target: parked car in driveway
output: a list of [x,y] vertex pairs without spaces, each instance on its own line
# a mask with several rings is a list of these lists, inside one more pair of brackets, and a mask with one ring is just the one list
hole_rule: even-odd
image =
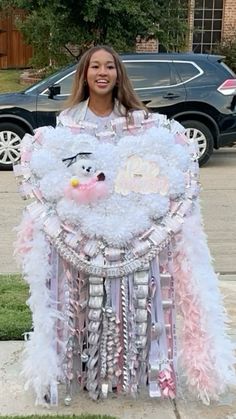
[[[222,56],[187,53],[183,54],[171,53],[146,53],[144,54],[125,54],[121,56],[137,94],[151,111],[162,113],[181,122],[186,129],[186,135],[196,140],[199,148],[199,165],[206,163],[215,149],[228,145],[236,140],[236,75],[225,64]],[[45,125],[56,125],[56,116],[63,107],[63,102],[70,93],[73,79],[77,64],[72,64],[21,92],[4,94],[0,94],[0,169],[10,168],[19,158],[19,148],[20,142],[25,133],[32,133],[35,128]]]

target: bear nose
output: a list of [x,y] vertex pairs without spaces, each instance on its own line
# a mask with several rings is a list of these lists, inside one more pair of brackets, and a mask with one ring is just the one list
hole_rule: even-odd
[[90,172],[92,167],[89,167],[85,170],[89,173]]

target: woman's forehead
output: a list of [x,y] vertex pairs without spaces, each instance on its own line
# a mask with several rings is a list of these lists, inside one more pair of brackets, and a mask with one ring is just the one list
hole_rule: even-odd
[[91,57],[90,59],[90,63],[95,62],[105,62],[109,63],[110,62],[114,63],[114,59],[111,53],[108,52],[104,50],[99,50],[95,52],[94,52]]

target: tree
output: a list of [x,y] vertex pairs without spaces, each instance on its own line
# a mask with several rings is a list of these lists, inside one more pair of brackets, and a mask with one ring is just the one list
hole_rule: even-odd
[[233,36],[227,37],[226,37],[219,43],[214,47],[213,53],[218,54],[225,56],[224,60],[229,67],[235,72],[236,72],[236,31]]
[[95,44],[109,44],[119,51],[130,51],[134,50],[137,35],[145,38],[156,37],[166,50],[178,50],[183,46],[187,29],[187,24],[183,19],[187,6],[187,0],[180,1],[172,0],[134,0],[49,0],[4,0],[0,0],[0,8],[22,8],[28,13],[24,20],[18,21],[18,26],[24,35],[26,42],[32,45],[34,49],[34,64],[46,65],[55,63],[60,65],[66,56],[63,51],[65,48],[73,57],[74,55],[69,45],[78,45],[77,57],[88,47]]

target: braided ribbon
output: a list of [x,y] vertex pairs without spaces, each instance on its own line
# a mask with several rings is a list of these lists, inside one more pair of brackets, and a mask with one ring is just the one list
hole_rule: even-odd
[[[99,365],[101,361],[100,356],[100,352],[102,321],[102,316],[101,316],[103,305],[103,297],[104,293],[103,286],[103,277],[89,276],[89,322],[88,326],[89,334],[88,341],[89,347],[88,349],[89,359],[87,363],[88,372],[87,377],[87,388],[89,392],[90,397],[95,400],[98,398],[100,392],[99,383],[100,365]],[[94,284],[96,287],[96,295],[93,295]],[[96,323],[96,329],[95,326],[95,321]]]
[[129,370],[129,362],[128,358],[129,350],[129,340],[128,319],[128,310],[129,306],[128,301],[128,279],[127,277],[123,277],[121,281],[121,299],[122,313],[123,335],[123,390],[128,393],[130,383]]
[[148,290],[149,272],[149,266],[148,269],[137,272],[134,273],[134,290],[136,302],[135,323],[136,321],[136,346],[138,354],[137,356],[137,360],[139,364],[139,374],[138,381],[141,386],[146,386],[147,378],[147,327],[148,317],[147,304],[149,289]]
[[66,405],[70,405],[72,394],[72,381],[74,377],[73,368],[73,357],[75,340],[74,335],[75,337],[75,325],[76,319],[74,311],[73,302],[76,298],[74,294],[75,290],[73,276],[69,266],[65,261],[63,264],[64,276],[64,280],[65,310],[66,318],[67,340],[65,362],[65,368],[66,390],[66,395],[64,401]]

